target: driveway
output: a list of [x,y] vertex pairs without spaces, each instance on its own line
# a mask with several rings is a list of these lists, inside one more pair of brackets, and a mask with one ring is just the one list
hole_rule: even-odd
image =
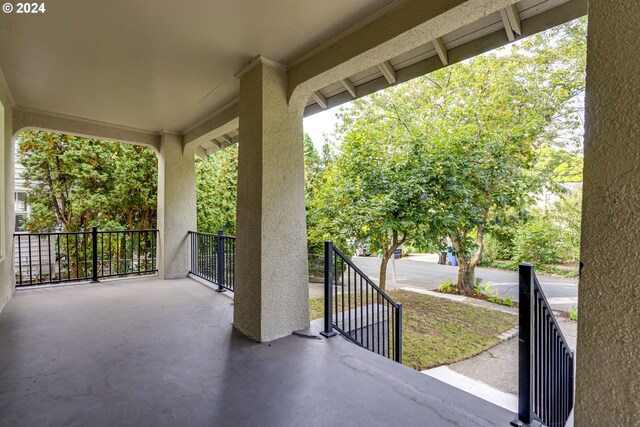
[[[441,281],[451,280],[455,282],[457,278],[457,267],[437,264],[437,255],[412,255],[395,261],[396,267],[396,285],[392,286],[392,261],[389,261],[387,273],[387,288],[414,287],[425,289],[437,289]],[[578,279],[567,279],[538,275],[538,279],[553,309],[568,311],[573,306],[577,306],[578,296]],[[501,297],[511,297],[514,301],[518,301],[518,273],[512,271],[477,267],[475,276],[481,278],[483,283],[491,283]],[[362,271],[378,283],[380,259],[375,257],[354,257],[353,261]]]

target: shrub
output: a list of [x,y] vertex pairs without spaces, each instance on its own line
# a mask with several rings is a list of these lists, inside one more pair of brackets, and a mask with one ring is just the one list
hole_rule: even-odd
[[517,262],[529,262],[541,264],[553,264],[560,261],[560,250],[561,242],[559,238],[562,234],[562,229],[544,217],[539,217],[523,225],[516,233],[514,239],[514,256]]
[[569,315],[570,320],[577,321],[578,319],[578,308],[574,306],[572,306],[570,310]]
[[452,293],[453,291],[454,286],[452,281],[448,280],[446,281],[441,281],[439,286],[438,291],[444,293]]
[[507,260],[512,258],[514,250],[512,240],[515,232],[512,228],[509,232],[502,229],[500,234],[496,234],[492,233],[485,235],[484,240],[483,261],[488,262],[492,262],[496,260]]

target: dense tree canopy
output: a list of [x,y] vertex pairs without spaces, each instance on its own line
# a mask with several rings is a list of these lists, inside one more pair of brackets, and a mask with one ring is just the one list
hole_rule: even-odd
[[152,149],[130,145],[40,131],[25,131],[19,136],[18,153],[19,161],[24,167],[23,177],[28,191],[28,201],[32,209],[25,228],[30,231],[50,231],[58,229],[69,231],[87,230],[92,226],[113,229],[156,228],[157,192],[157,157]]
[[448,237],[460,261],[458,287],[470,290],[474,284],[474,269],[480,260],[483,248],[483,234],[490,225],[489,216],[499,219],[502,212],[527,204],[533,192],[541,186],[540,175],[535,170],[538,149],[545,144],[551,144],[579,124],[574,101],[584,91],[585,21],[579,20],[526,39],[522,43],[451,66],[405,84],[355,101],[341,112],[339,156],[325,177],[325,184],[315,206],[322,212],[320,226],[334,235],[369,239],[371,244],[384,252],[379,281],[384,286],[386,262],[399,244],[409,240],[420,242],[444,242]]
[[222,228],[226,234],[235,235],[238,161],[238,146],[234,145],[209,156],[206,160],[196,159],[196,186],[197,208],[197,225],[198,231],[215,233]]

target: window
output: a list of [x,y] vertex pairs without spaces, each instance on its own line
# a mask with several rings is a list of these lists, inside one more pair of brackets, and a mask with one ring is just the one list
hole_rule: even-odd
[[26,198],[27,200],[27,193],[25,192],[16,192],[15,195],[15,212],[17,213],[28,212]]
[[26,225],[27,216],[26,212],[21,214],[16,214],[15,217],[15,231],[19,232],[26,231],[25,225]]
[[23,191],[16,191],[15,194],[15,231],[26,231],[25,225],[28,218],[29,208],[27,201],[27,193]]

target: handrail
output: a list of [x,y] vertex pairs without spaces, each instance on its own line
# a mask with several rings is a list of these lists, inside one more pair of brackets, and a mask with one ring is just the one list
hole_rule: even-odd
[[93,226],[90,231],[68,232],[14,233],[14,261],[16,269],[16,287],[83,281],[98,282],[102,278],[153,274],[157,272],[157,229],[126,230],[99,230]]
[[233,292],[235,288],[235,244],[236,240],[235,236],[225,236],[222,229],[217,234],[192,231],[188,232],[190,236],[191,260],[189,273],[202,279],[210,282],[218,286],[217,291],[222,292],[228,290]]
[[384,291],[380,288],[361,270],[347,257],[337,248],[333,246],[334,252],[347,262],[349,263],[351,268],[365,279],[367,283],[380,293],[380,295],[397,308],[399,304],[394,302]]
[[519,372],[518,413],[515,420],[510,423],[515,426],[528,426],[538,422],[548,426],[564,426],[573,409],[574,387],[574,354],[567,342],[538,281],[532,264],[520,264],[519,269],[519,357],[518,366]]
[[231,239],[235,240],[236,238],[236,236],[227,235],[216,233],[212,233],[193,231],[188,231],[188,234],[196,234],[210,236],[219,236],[223,237],[227,239]]
[[324,304],[324,330],[320,333],[327,338],[337,335],[334,329],[350,341],[362,347],[400,363],[402,362],[402,304],[395,302],[368,277],[348,258],[340,251],[334,247],[332,241],[325,241],[324,286],[325,297]]

